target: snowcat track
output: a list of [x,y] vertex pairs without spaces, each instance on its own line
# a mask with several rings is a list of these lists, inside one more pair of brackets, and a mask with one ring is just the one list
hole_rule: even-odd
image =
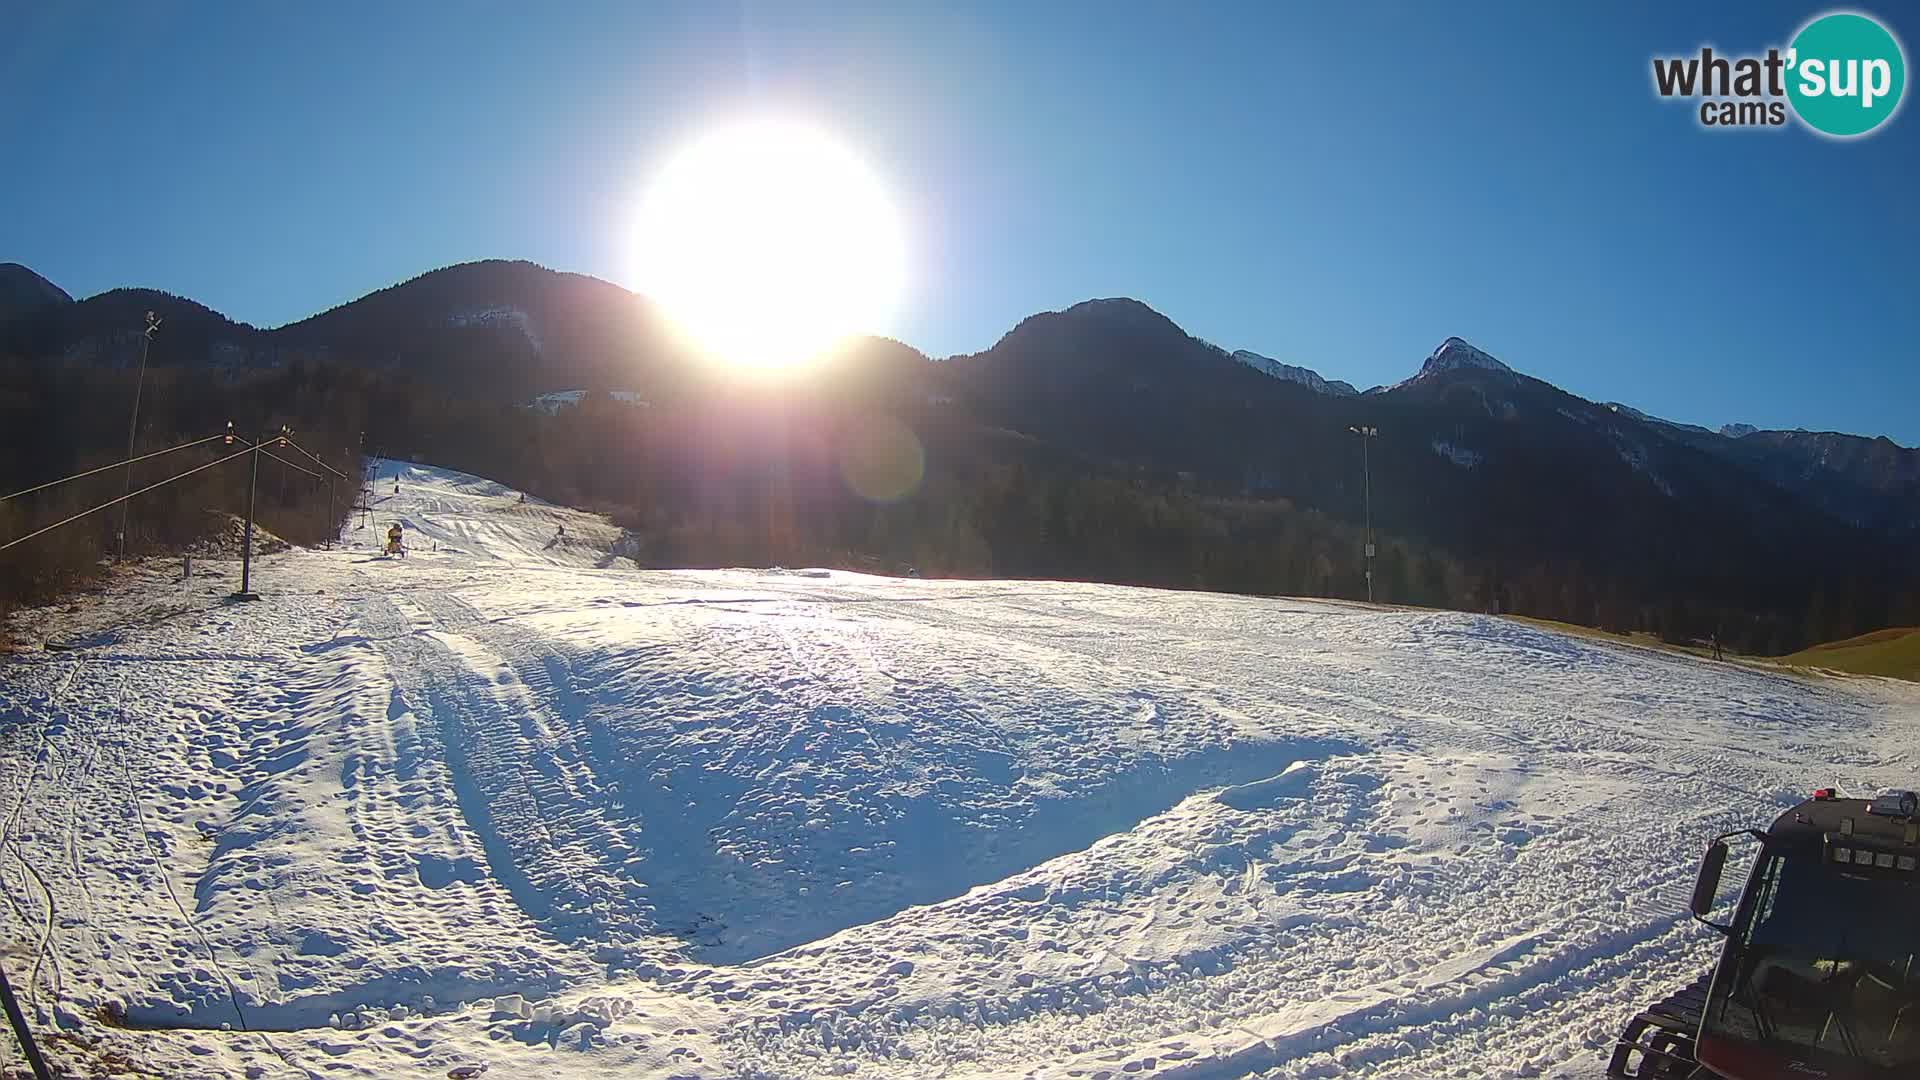
[[1708,972],[1686,987],[1645,1010],[1630,1021],[1615,1048],[1606,1075],[1619,1080],[1685,1080],[1712,1075],[1697,1063],[1694,1053],[1694,1040],[1704,1014],[1712,973]]

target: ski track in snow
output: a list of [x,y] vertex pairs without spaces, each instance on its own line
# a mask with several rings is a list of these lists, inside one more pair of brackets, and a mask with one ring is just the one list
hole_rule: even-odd
[[[226,603],[238,567],[176,585],[187,614],[127,626],[73,652],[30,654],[0,666],[0,871],[9,973],[56,1061],[120,1052],[165,1077],[429,1077],[481,1063],[500,1075],[733,1077],[1599,1077],[1606,1047],[1635,1008],[1697,975],[1716,943],[1683,916],[1696,858],[1707,835],[1765,820],[1817,785],[1857,790],[1915,782],[1920,690],[1884,680],[1819,680],[1584,640],[1486,616],[1055,583],[892,580],[826,571],[638,572],[607,522],[444,469],[385,465],[373,524],[336,551],[297,551],[258,560],[259,604]],[[153,575],[98,602],[151,609]],[[409,527],[406,560],[375,555],[390,521]]]

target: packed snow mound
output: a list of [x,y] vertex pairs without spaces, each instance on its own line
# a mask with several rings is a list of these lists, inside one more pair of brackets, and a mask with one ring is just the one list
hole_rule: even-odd
[[[201,538],[187,547],[186,553],[194,556],[240,558],[248,544],[245,520],[229,512],[210,510],[206,512],[206,524]],[[252,550],[255,555],[274,554],[288,550],[292,545],[255,521],[251,536]]]
[[[291,551],[255,563],[257,604],[207,597],[8,664],[0,688],[0,850],[7,860],[16,988],[67,1064],[122,1054],[165,1076],[793,1077],[1596,1076],[1618,1025],[1641,1003],[1698,976],[1715,945],[1683,913],[1702,838],[1767,818],[1814,786],[1911,787],[1920,689],[1887,681],[1828,681],[1596,642],[1478,615],[1060,583],[897,580],[831,571],[645,571],[592,550],[619,530],[465,473],[383,462],[373,520],[343,551]],[[371,554],[390,519],[407,521],[407,559]],[[101,602],[144,611],[137,590]],[[546,545],[559,524],[583,549]]]
[[1225,788],[1216,794],[1216,799],[1238,810],[1253,810],[1272,807],[1281,798],[1304,798],[1317,772],[1307,762],[1295,761],[1279,774],[1260,780]]

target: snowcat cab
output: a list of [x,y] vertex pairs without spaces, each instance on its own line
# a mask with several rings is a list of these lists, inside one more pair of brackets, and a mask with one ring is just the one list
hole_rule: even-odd
[[[1779,817],[1765,833],[1750,829],[1714,838],[1703,859],[1691,904],[1693,916],[1727,938],[1718,965],[1698,981],[1632,1019],[1610,1059],[1609,1078],[1724,1078],[1728,1080],[1885,1080],[1920,1077],[1920,798],[1912,791],[1889,792],[1871,800],[1842,798],[1832,789],[1824,789]],[[1730,924],[1710,921],[1730,840],[1742,837],[1759,841],[1759,852]]]

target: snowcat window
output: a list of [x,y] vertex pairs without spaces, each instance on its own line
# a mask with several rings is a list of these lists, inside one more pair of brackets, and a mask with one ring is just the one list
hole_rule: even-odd
[[1739,930],[1738,946],[1708,1012],[1707,1028],[1723,1037],[1788,1045],[1795,1054],[1805,1050],[1909,1077],[1920,1058],[1920,918],[1914,917],[1920,893],[1909,881],[1834,872],[1819,862],[1771,855],[1755,879],[1755,894]]

